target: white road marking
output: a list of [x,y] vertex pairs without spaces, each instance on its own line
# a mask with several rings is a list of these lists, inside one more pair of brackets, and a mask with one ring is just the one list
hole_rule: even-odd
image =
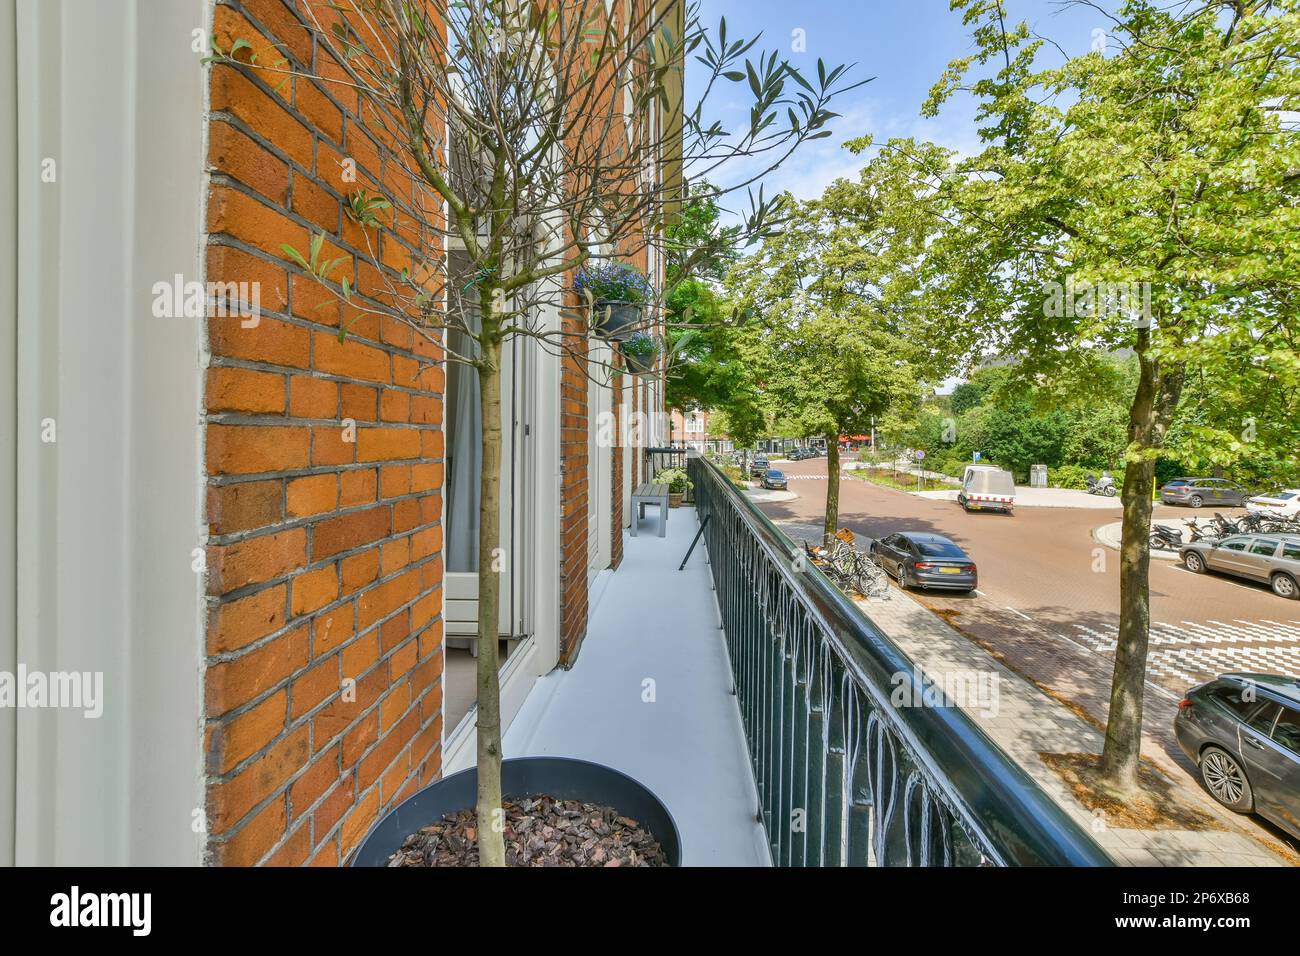
[[1015,614],[1027,621],[1033,622],[1033,618],[1014,608],[1007,606],[1005,609],[1010,611]]
[[[1271,672],[1300,675],[1300,642],[1294,628],[1274,621],[1250,621],[1237,619],[1230,623],[1214,620],[1203,623],[1183,621],[1181,627],[1164,622],[1152,622],[1148,659],[1148,678],[1161,677],[1188,684],[1195,684],[1227,672],[1239,671]],[[1112,626],[1100,631],[1075,623],[1074,628],[1083,634],[1096,651],[1114,653],[1117,633]]]

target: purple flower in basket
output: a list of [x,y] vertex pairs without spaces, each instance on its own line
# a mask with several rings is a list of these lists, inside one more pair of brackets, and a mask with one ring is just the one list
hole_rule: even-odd
[[581,294],[589,291],[594,302],[604,300],[628,303],[641,303],[651,296],[650,282],[644,273],[629,264],[616,262],[606,262],[579,270],[574,282],[574,290]]

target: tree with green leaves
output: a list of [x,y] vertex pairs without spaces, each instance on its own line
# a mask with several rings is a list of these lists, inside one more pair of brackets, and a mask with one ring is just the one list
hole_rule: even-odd
[[[417,183],[419,201],[374,184],[348,198],[352,217],[365,233],[368,270],[316,234],[307,250],[285,248],[285,254],[343,302],[349,315],[377,314],[404,323],[477,376],[481,423],[478,560],[477,807],[479,850],[482,865],[503,865],[498,619],[502,353],[507,341],[524,337],[597,377],[615,372],[588,359],[587,340],[603,319],[587,289],[580,297],[565,278],[601,261],[667,253],[665,231],[681,214],[683,176],[714,182],[713,197],[747,192],[752,199],[730,237],[764,237],[772,232],[777,204],[751,188],[807,140],[829,135],[830,101],[850,88],[846,67],[817,63],[817,76],[808,78],[775,51],[759,52],[756,38],[730,36],[724,19],[711,31],[684,0],[612,7],[603,0],[422,0],[353,0],[345,17],[330,3],[301,5],[318,41],[315,65],[297,66],[255,37],[237,39],[227,51],[214,45],[213,61],[234,69],[262,71],[281,84],[302,76],[360,102],[359,114],[389,149],[395,175],[383,181]],[[410,265],[395,271],[378,254],[379,230],[396,219],[419,226]],[[679,234],[674,281],[687,280],[697,264],[715,259],[718,230]],[[748,123],[730,130],[705,111],[719,87],[749,99]],[[664,289],[639,289],[643,332],[658,333]],[[700,72],[698,101],[685,103],[683,73],[688,59]]]
[[[665,372],[665,405],[685,413],[695,408],[727,413],[731,437],[743,445],[758,439],[763,417],[752,375],[739,350],[740,326],[744,320],[732,307],[721,281],[741,255],[739,229],[721,224],[721,211],[710,183],[692,184],[679,222],[667,229],[669,255],[667,267],[669,289],[664,302],[670,356]],[[682,275],[681,258],[691,255],[697,268],[694,274]],[[698,255],[701,248],[710,251],[707,256]]]
[[[1148,543],[1155,469],[1178,425],[1182,398],[1195,376],[1222,368],[1230,355],[1244,395],[1262,378],[1294,382],[1298,358],[1287,332],[1296,315],[1300,136],[1291,117],[1300,104],[1300,13],[1292,0],[1201,0],[1175,5],[1125,0],[1114,15],[1088,3],[1109,28],[1107,49],[1070,57],[1010,21],[1004,0],[951,0],[973,29],[977,51],[952,63],[925,105],[929,115],[958,90],[976,96],[985,148],[977,156],[935,164],[920,159],[920,173],[936,179],[947,222],[927,253],[928,280],[948,338],[988,344],[1030,372],[1052,374],[1090,352],[1128,350],[1139,369],[1127,415],[1119,633],[1101,771],[1105,787],[1122,794],[1137,788],[1149,623]],[[1219,429],[1184,431],[1184,452],[1224,461],[1241,454]]]
[[869,162],[856,181],[836,180],[820,198],[800,204],[788,198],[786,227],[732,272],[729,282],[739,306],[752,316],[747,353],[761,390],[777,417],[790,422],[796,437],[825,436],[828,450],[828,491],[824,530],[828,537],[837,531],[839,490],[839,435],[869,431],[874,420],[899,403],[914,401],[926,372],[937,366],[942,349],[924,347],[916,331],[923,323],[912,270],[936,224],[928,207],[929,186],[915,178],[907,161],[891,153]]
[[795,438],[824,437],[827,445],[828,485],[823,534],[828,540],[837,531],[840,480],[839,435],[869,430],[874,417],[882,416],[893,404],[914,394],[918,388],[906,341],[867,312],[804,307],[771,312],[751,329],[748,353],[758,375],[765,398]]
[[[789,198],[787,226],[733,272],[729,282],[741,307],[755,317],[749,353],[760,387],[780,417],[793,422],[798,437],[827,437],[827,508],[823,531],[832,536],[839,520],[841,434],[869,432],[873,421],[896,406],[917,404],[923,381],[942,376],[949,362],[949,343],[926,334],[928,303],[918,282],[918,267],[930,238],[943,223],[935,198],[938,183],[918,173],[917,156],[939,164],[947,155],[937,147],[900,140],[907,147],[882,151],[869,160],[855,179],[836,179],[819,198],[800,204]],[[871,147],[870,137],[848,143],[858,153]]]

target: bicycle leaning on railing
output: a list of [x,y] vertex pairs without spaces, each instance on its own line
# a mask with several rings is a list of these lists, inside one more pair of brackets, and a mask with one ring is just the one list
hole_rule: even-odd
[[815,546],[806,540],[803,546],[807,558],[822,567],[829,577],[845,591],[858,593],[867,598],[889,599],[889,579],[886,573],[869,555],[842,539],[833,538],[829,547]]

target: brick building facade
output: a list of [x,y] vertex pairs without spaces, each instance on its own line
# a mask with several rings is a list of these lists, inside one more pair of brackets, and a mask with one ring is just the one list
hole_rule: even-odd
[[730,451],[734,446],[729,437],[724,433],[710,431],[709,424],[711,412],[703,409],[692,409],[685,412],[678,409],[671,409],[669,413],[671,439],[674,444],[688,447],[701,452],[711,452]]
[[[203,63],[193,38],[212,38],[226,51],[242,40],[281,51],[287,69],[337,79],[344,75],[307,13],[326,25],[347,19],[324,0],[142,0],[136,22],[119,24],[107,10],[72,19],[57,1],[32,14],[37,41],[13,92],[32,120],[14,118],[22,167],[53,151],[65,160],[65,189],[106,192],[114,175],[137,181],[129,210],[87,212],[84,225],[117,236],[135,276],[132,297],[103,307],[140,347],[121,355],[119,393],[156,387],[121,413],[105,397],[64,399],[58,461],[31,444],[18,452],[52,470],[44,485],[75,480],[97,439],[137,449],[122,475],[83,496],[87,528],[114,510],[113,500],[145,494],[130,523],[95,537],[86,565],[20,609],[20,622],[46,620],[75,593],[98,594],[92,575],[119,549],[127,596],[118,615],[103,611],[96,631],[65,614],[55,652],[16,644],[18,653],[54,665],[72,648],[92,649],[113,687],[132,687],[132,707],[88,736],[68,737],[54,718],[16,729],[0,760],[22,765],[40,741],[49,772],[25,777],[32,790],[0,803],[0,861],[339,865],[383,812],[416,789],[472,759],[473,718],[446,727],[448,628],[453,622],[447,560],[447,375],[437,347],[395,319],[349,312],[306,275],[287,252],[323,235],[322,255],[342,260],[358,301],[386,306],[384,287],[429,244],[420,224],[442,208],[400,165],[347,88],[296,74],[284,82],[254,67]],[[515,507],[521,514],[517,606],[507,622],[512,652],[503,671],[503,715],[507,723],[536,677],[575,659],[586,633],[590,582],[620,562],[631,486],[644,477],[644,435],[633,448],[621,437],[591,460],[594,394],[622,437],[626,417],[662,406],[662,381],[621,375],[593,387],[581,354],[552,359],[539,351],[527,361]],[[255,323],[241,313],[165,321],[148,315],[142,289],[171,276],[259,289]],[[34,408],[47,378],[58,392],[80,366],[116,349],[69,294],[46,318],[53,339],[78,342],[61,360],[33,359]],[[63,57],[65,44],[121,35],[163,49],[158,65],[178,77],[169,90],[143,83],[139,63]],[[79,811],[87,834],[60,835],[38,806],[46,785],[72,792],[90,779],[107,782]],[[94,85],[105,103],[122,103],[114,129],[97,130],[64,94]],[[392,218],[365,228],[347,216],[348,199],[359,186],[393,199]],[[141,747],[153,762],[119,775],[85,776],[81,750],[142,762]],[[130,157],[161,128],[174,131],[164,165],[145,174]],[[106,157],[96,171],[65,159],[93,130]],[[95,261],[62,225],[60,267],[72,271]],[[48,194],[17,215],[18,224],[52,221]],[[52,547],[33,551],[33,569],[49,575],[59,559]],[[41,540],[47,513],[37,508],[19,540]],[[662,265],[642,255],[639,265],[661,280]],[[61,148],[53,148],[45,127],[65,129]]]

